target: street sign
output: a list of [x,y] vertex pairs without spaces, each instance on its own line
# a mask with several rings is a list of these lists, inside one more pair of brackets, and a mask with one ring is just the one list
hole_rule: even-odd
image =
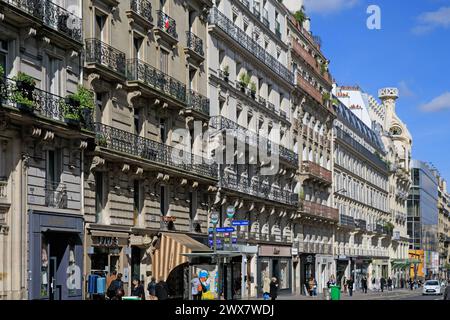
[[231,227],[226,227],[224,228],[216,228],[216,232],[223,233],[227,233],[236,231],[235,230],[235,228]]
[[217,211],[213,211],[210,216],[211,222],[213,225],[217,225],[217,224],[219,220],[219,213]]
[[237,238],[232,238],[232,243],[235,244],[237,243]]
[[233,206],[229,206],[228,208],[227,206],[227,216],[230,220],[231,219],[234,217],[235,213],[235,208]]
[[234,220],[236,221],[232,221],[232,225],[235,226],[247,226],[249,225],[249,221],[247,220]]

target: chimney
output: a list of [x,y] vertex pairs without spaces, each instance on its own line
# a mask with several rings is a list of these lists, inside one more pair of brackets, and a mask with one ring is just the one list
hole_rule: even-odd
[[396,100],[398,99],[399,95],[399,90],[396,88],[382,88],[381,90],[380,88],[378,95],[386,111],[385,123],[384,128],[387,130],[389,130],[391,126],[393,115],[395,114]]

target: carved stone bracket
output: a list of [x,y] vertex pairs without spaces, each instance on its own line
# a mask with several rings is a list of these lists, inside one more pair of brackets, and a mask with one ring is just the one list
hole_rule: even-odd
[[55,135],[53,131],[47,130],[44,135],[43,140],[46,142],[50,142],[54,141]]
[[95,156],[92,161],[92,163],[90,169],[92,171],[102,169],[105,165],[105,159],[102,158],[98,156]]
[[37,127],[32,127],[31,129],[31,133],[32,137],[36,138],[40,137],[42,133],[42,129]]
[[96,73],[92,73],[88,75],[88,79],[87,84],[88,82],[88,88],[91,90],[95,90],[94,88],[95,82],[99,81],[100,77],[100,75]]
[[8,235],[9,231],[9,226],[2,224],[0,224],[0,234],[7,235]]
[[128,173],[130,170],[130,165],[128,164],[123,164],[121,170],[123,173]]
[[128,93],[127,96],[128,107],[133,110],[134,106],[133,100],[141,96],[142,94],[142,92],[137,90],[138,91],[133,91]]

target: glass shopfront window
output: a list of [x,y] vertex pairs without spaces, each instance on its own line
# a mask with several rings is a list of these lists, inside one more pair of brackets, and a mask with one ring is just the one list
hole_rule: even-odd
[[42,239],[41,254],[41,286],[40,296],[43,297],[47,297],[49,292],[48,293],[49,287],[49,274],[48,247],[48,243],[44,235]]
[[280,285],[280,289],[286,289],[290,288],[289,266],[289,262],[287,261],[280,261],[280,280],[279,278]]

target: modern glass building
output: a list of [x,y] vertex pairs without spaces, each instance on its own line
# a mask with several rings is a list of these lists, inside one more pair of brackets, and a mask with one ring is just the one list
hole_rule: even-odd
[[411,163],[412,185],[408,201],[408,218],[407,222],[408,234],[410,238],[410,250],[424,250],[426,259],[424,266],[424,273],[427,278],[438,271],[438,264],[433,257],[437,254],[439,249],[438,232],[438,217],[439,213],[438,206],[438,180],[429,166],[425,163],[414,159]]

